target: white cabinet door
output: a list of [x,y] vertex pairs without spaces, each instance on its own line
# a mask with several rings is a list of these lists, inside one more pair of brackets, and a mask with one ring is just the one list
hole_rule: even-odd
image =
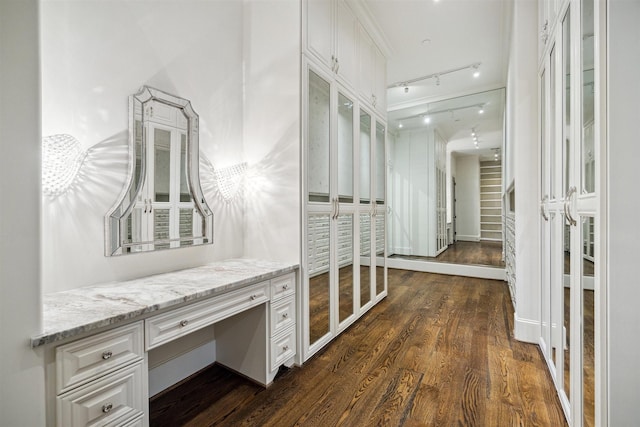
[[378,48],[374,48],[374,65],[375,71],[373,92],[374,100],[374,106],[378,112],[380,114],[386,117],[386,95],[387,91],[386,72],[386,59],[382,53]]
[[360,24],[358,32],[358,91],[360,98],[369,105],[373,105],[373,100],[375,73],[375,46],[371,38],[364,28]]
[[336,27],[336,72],[342,83],[350,87],[354,88],[357,78],[357,41],[358,21],[353,13],[346,4],[344,0],[338,0],[337,4]]
[[328,68],[333,69],[334,45],[334,2],[325,0],[305,0],[306,12],[304,16],[306,20],[306,51],[312,55],[319,61]]

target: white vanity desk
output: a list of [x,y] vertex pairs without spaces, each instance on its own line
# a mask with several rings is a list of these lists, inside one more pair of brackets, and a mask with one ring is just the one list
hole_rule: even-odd
[[90,286],[43,296],[43,333],[31,338],[32,347],[45,346],[48,425],[70,426],[89,425],[145,426],[149,425],[147,351],[215,323],[216,361],[265,386],[271,383],[281,365],[291,365],[296,354],[296,280],[298,265],[249,259],[235,259],[184,270],[129,281]]

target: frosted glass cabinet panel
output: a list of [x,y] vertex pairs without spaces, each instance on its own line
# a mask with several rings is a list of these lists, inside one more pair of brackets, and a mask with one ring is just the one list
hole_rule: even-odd
[[371,184],[371,132],[371,115],[366,112],[361,110],[360,115],[360,196],[360,203],[370,204],[371,192],[370,188]]
[[337,149],[337,169],[338,197],[340,203],[352,203],[354,194],[353,165],[354,135],[354,118],[353,114],[354,104],[350,99],[341,93],[338,93],[338,115],[337,128],[338,126]]
[[308,113],[309,117],[308,140],[308,156],[309,160],[307,169],[308,183],[308,201],[313,202],[329,202],[330,182],[330,134],[331,130],[330,115],[330,83],[322,78],[313,71],[309,71]]

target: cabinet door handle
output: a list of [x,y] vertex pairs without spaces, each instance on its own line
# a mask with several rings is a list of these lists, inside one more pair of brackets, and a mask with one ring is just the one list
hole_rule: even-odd
[[189,321],[187,319],[183,319],[185,320],[180,321],[180,327],[184,327],[188,325]]
[[570,225],[575,226],[577,225],[577,222],[573,216],[571,212],[571,208],[570,204],[572,199],[573,194],[575,194],[577,190],[576,186],[571,186],[573,187],[570,187],[565,198],[565,202],[564,207],[565,214],[568,220]]
[[106,351],[104,352],[103,352],[101,357],[102,357],[103,360],[107,360],[111,358],[113,354],[112,351]]
[[549,218],[546,212],[545,205],[545,204],[548,200],[548,195],[546,195],[542,198],[541,202],[540,209],[541,216],[545,219],[544,220],[548,222],[549,220]]
[[337,74],[339,71],[340,66],[338,58],[336,56],[335,61],[335,73]]
[[109,413],[113,408],[113,404],[111,403],[109,403],[102,406],[102,412],[105,413]]

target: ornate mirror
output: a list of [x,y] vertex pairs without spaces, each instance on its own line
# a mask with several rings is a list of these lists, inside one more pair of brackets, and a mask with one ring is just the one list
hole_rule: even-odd
[[203,196],[199,178],[198,118],[189,101],[144,85],[139,92],[129,97],[129,166],[127,180],[118,201],[105,218],[105,253],[108,256],[213,243],[213,215]]

